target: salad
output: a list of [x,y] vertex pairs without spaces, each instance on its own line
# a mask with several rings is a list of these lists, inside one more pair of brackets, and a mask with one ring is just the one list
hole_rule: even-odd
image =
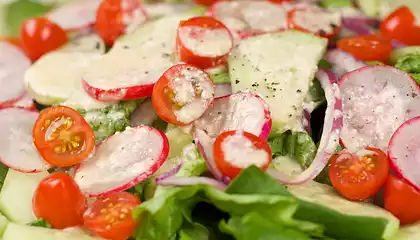
[[104,0],[40,1],[17,0],[1,3],[0,13],[0,240],[87,240],[100,239],[123,240],[184,240],[213,239],[264,240],[420,240],[420,175],[419,170],[420,86],[420,2],[416,0],[359,0],[244,0],[236,1],[212,0],[174,1]]

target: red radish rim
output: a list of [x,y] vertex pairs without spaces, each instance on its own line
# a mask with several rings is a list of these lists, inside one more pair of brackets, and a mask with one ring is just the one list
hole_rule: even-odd
[[169,178],[158,180],[157,179],[157,184],[164,186],[193,186],[199,184],[205,185],[212,186],[222,191],[223,191],[227,188],[226,184],[224,184],[214,179],[206,177],[167,177]]
[[[30,111],[37,111],[36,107],[31,96],[26,92],[24,92],[21,97],[13,101],[9,101],[1,103],[0,104],[0,109],[11,108],[19,108],[24,109]],[[27,102],[21,102],[24,101],[30,101],[31,99],[31,103],[27,104]]]
[[[211,173],[217,180],[226,184],[227,184],[232,180],[228,177],[223,175],[218,169],[215,162],[213,154],[213,148],[214,140],[203,131],[199,129],[196,129],[194,135],[194,140],[198,150],[203,158],[206,162],[208,169]],[[202,145],[205,144],[207,145]]]
[[[191,18],[185,21],[181,21],[178,27],[177,31],[176,40],[176,44],[177,54],[180,59],[184,61],[188,58],[190,64],[199,67],[203,69],[210,68],[216,66],[225,64],[229,53],[234,46],[233,36],[229,29],[220,21],[212,17],[206,16],[200,16]],[[182,38],[180,36],[180,30],[184,27],[190,27],[195,26],[206,28],[210,27],[211,30],[216,29],[223,29],[228,33],[231,44],[229,50],[225,53],[220,55],[210,56],[200,56],[190,49],[182,42]],[[204,23],[199,21],[207,21]],[[201,64],[195,64],[199,62]]]
[[[353,77],[354,74],[358,74],[361,71],[363,71],[367,69],[375,69],[380,68],[385,69],[389,69],[393,71],[395,71],[407,78],[410,79],[411,86],[415,88],[412,90],[417,90],[417,91],[420,96],[420,87],[416,82],[411,76],[411,75],[407,73],[397,69],[391,66],[383,65],[378,65],[376,66],[365,66],[357,69],[346,74],[338,80],[338,83],[339,87],[348,79],[352,77]],[[346,145],[342,138],[340,136],[340,144],[344,147],[346,147]]]
[[[29,169],[30,170],[19,167],[16,167],[9,163],[8,162],[4,157],[0,156],[0,162],[2,163],[9,168],[10,168],[16,171],[24,173],[36,173],[44,171],[51,167],[49,164],[44,161],[40,155],[38,155],[43,167],[39,168]],[[24,108],[18,107],[20,108],[14,107],[6,107],[8,108],[4,108],[0,109],[0,113],[3,111],[10,109],[17,109],[27,113],[39,115],[36,111],[30,110]],[[33,146],[35,152],[38,153],[37,149],[36,148],[33,144],[32,139],[29,144]],[[28,131],[32,137],[32,130]],[[17,117],[16,121],[21,120],[23,120],[18,118]],[[32,125],[31,128],[29,129],[32,129]]]
[[391,146],[395,146],[395,142],[396,142],[398,137],[401,137],[401,133],[407,125],[411,125],[416,124],[420,126],[420,116],[417,116],[410,119],[409,119],[403,123],[401,125],[393,134],[389,142],[389,145],[387,153],[388,153],[388,157],[391,163],[392,169],[397,176],[404,179],[406,181],[417,189],[420,190],[420,184],[417,184],[413,181],[406,177],[404,173],[405,171],[399,166],[398,161],[398,156],[393,155],[393,147]]
[[132,100],[140,98],[151,97],[153,91],[154,83],[150,84],[140,85],[125,87],[110,89],[107,90],[98,88],[92,86],[85,80],[83,80],[82,83],[85,90],[90,96],[99,101],[106,102],[113,102],[123,100]]
[[243,130],[254,134],[258,136],[262,139],[267,139],[271,131],[272,126],[272,122],[271,113],[268,106],[265,101],[265,100],[255,93],[251,92],[238,92],[236,93],[230,94],[222,97],[218,97],[214,99],[212,104],[207,110],[201,118],[196,121],[194,125],[195,129],[200,129],[199,123],[198,121],[207,117],[206,113],[213,110],[213,106],[218,103],[216,102],[218,101],[233,97],[242,95],[248,97],[246,98],[251,98],[253,97],[259,100],[260,103],[264,110],[263,115],[264,113],[264,120],[260,130],[258,134],[252,131],[249,131],[249,129],[222,129],[222,131],[223,132],[218,132],[216,137],[225,131],[232,130]]
[[275,169],[269,169],[268,173],[274,177],[280,182],[286,184],[297,185],[313,179],[318,176],[328,163],[330,157],[334,154],[336,147],[339,143],[339,137],[340,131],[343,125],[343,116],[335,114],[336,111],[342,111],[342,101],[337,83],[336,82],[336,78],[332,72],[322,69],[317,72],[316,77],[320,82],[325,92],[328,106],[326,111],[321,139],[316,155],[310,167],[305,170],[295,177],[281,174]]
[[[160,130],[147,126],[137,126],[139,127],[129,128],[127,129],[139,129],[144,128],[151,132],[154,132],[160,136],[162,140],[162,147],[161,152],[158,157],[150,167],[150,168],[143,171],[138,176],[131,180],[125,183],[102,192],[98,193],[92,193],[84,192],[87,196],[92,197],[99,197],[111,194],[116,192],[120,192],[125,190],[141,182],[146,179],[153,174],[163,165],[166,160],[169,153],[169,142],[165,134]],[[114,134],[103,141],[100,145],[96,147],[96,152],[101,151],[101,147],[103,147],[111,138],[115,136]],[[83,162],[76,168],[75,178],[80,171],[83,167]],[[82,192],[84,190],[81,188]]]

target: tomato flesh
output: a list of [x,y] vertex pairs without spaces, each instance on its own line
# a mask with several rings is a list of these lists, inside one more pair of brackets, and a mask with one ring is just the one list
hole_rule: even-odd
[[387,180],[385,185],[384,192],[384,208],[390,212],[400,220],[401,224],[410,224],[415,222],[420,221],[420,191],[415,188],[401,179],[398,179],[397,177],[390,175]]
[[39,183],[33,197],[33,212],[37,218],[43,218],[55,228],[60,229],[82,225],[83,225],[83,215],[87,206],[85,198],[78,186],[71,176],[63,172],[55,172],[46,177]]
[[98,235],[106,239],[121,240],[125,240],[134,233],[136,223],[131,214],[133,208],[141,203],[139,199],[133,194],[126,192],[120,192],[99,198],[87,209],[84,215],[84,222],[85,226]]
[[344,150],[339,153],[332,156],[330,160],[330,164],[328,172],[331,182],[334,187],[341,195],[350,200],[365,200],[376,194],[385,182],[389,171],[389,163],[386,154],[381,150],[374,148],[365,148],[370,152],[362,156],[357,155]]
[[93,131],[83,117],[76,111],[71,108],[63,106],[55,106],[42,110],[33,128],[33,134],[34,144],[45,161],[54,166],[63,167],[72,166],[87,158],[94,148],[95,144],[95,139]]
[[39,58],[43,55],[60,47],[67,43],[68,39],[67,33],[58,25],[43,17],[38,17],[25,20],[22,25],[21,29],[20,34],[21,45],[28,57],[33,61],[37,60]]
[[118,37],[122,35],[127,31],[129,27],[133,27],[142,23],[147,19],[147,15],[145,11],[138,0],[104,0],[100,5],[97,10],[96,17],[96,28],[97,32],[101,37],[107,45],[111,46]]
[[[247,132],[242,132],[242,134],[236,131],[227,131],[218,136],[214,144],[213,149],[214,158],[216,165],[218,169],[223,175],[228,177],[232,180],[234,178],[244,169],[230,162],[226,157],[223,146],[228,138],[233,136],[237,134],[241,134],[241,135],[252,143],[252,147],[256,150],[262,150],[266,152],[267,159],[265,163],[260,166],[258,166],[261,170],[265,171],[268,167],[271,162],[272,158],[272,153],[268,143],[257,136],[251,133]],[[237,145],[238,149],[243,149],[243,146],[238,146]],[[231,146],[228,148],[233,148],[236,146]],[[243,161],[247,161],[245,158]]]
[[[183,121],[175,114],[195,101],[200,101],[207,102],[208,106],[214,95],[214,85],[207,73],[193,66],[186,64],[178,64],[168,69],[158,80],[154,87],[152,95],[152,103],[155,110],[159,117],[165,121],[172,124],[182,126],[191,122],[196,119],[188,119],[191,121]],[[194,95],[187,101],[179,101],[177,97],[178,95],[182,95],[186,92],[189,92]],[[195,111],[197,119],[207,108],[203,107]],[[178,85],[184,87],[177,90],[175,89]],[[186,85],[181,85],[182,81]]]
[[393,39],[405,44],[410,45],[416,45],[420,44],[420,26],[416,26],[416,18],[410,9],[406,6],[402,6],[394,11],[389,15],[381,22],[380,29],[381,34],[388,38]]
[[348,38],[340,39],[337,43],[338,48],[348,52],[358,59],[364,61],[374,61],[387,62],[390,54],[392,50],[392,44],[390,40],[378,35],[362,35]]

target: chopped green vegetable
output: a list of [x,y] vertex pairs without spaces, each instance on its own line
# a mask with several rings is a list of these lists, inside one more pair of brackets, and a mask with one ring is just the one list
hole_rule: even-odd
[[52,227],[45,219],[41,218],[40,218],[36,220],[27,224],[30,226],[40,227],[47,228],[52,228]]
[[383,62],[377,61],[366,61],[365,63],[370,66],[385,65]]
[[21,25],[25,19],[38,16],[41,16],[51,9],[51,6],[47,6],[42,4],[35,1],[27,0],[19,0],[8,5],[7,10],[6,21],[10,27],[10,31],[11,35],[15,36],[19,35]]
[[418,54],[407,54],[398,59],[396,65],[395,63],[395,67],[410,74],[416,82],[420,85],[420,55]]
[[4,181],[6,177],[8,171],[8,167],[1,163],[0,164],[0,189],[2,188]]
[[308,93],[305,99],[305,102],[308,103],[312,103],[315,110],[317,108],[326,102],[325,93],[320,83],[317,79],[314,79],[311,83],[309,88]]
[[120,131],[124,131],[126,127],[130,125],[130,115],[135,109],[141,100],[136,100],[134,101],[122,101],[111,106],[101,109],[90,110],[88,111],[82,110],[78,110],[90,125],[95,134],[96,141],[100,142],[112,135],[116,132]]
[[331,69],[332,67],[332,66],[327,60],[323,59],[321,59],[318,64],[318,65],[320,68]]
[[417,83],[418,84],[420,85],[420,73],[413,73],[409,75],[413,76],[412,77]]
[[280,135],[270,136],[269,141],[270,146],[272,150],[273,158],[279,156],[288,156],[296,160],[300,164],[303,169],[309,167],[316,154],[317,148],[315,144],[310,135],[305,132],[301,132],[293,133],[288,131]]
[[217,74],[210,75],[210,77],[216,85],[217,84],[222,84],[227,83],[225,84],[230,84],[230,77],[228,72],[221,72],[219,73],[215,73]]
[[184,223],[178,233],[178,240],[208,240],[209,238],[209,232],[207,228],[202,225],[198,223]]
[[352,7],[352,1],[350,0],[323,0],[320,2],[321,6],[322,6],[326,8],[341,8]]

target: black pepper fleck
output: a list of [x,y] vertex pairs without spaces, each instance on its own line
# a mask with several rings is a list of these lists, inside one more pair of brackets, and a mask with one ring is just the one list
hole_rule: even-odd
[[241,81],[238,80],[236,80],[235,83],[237,84]]

